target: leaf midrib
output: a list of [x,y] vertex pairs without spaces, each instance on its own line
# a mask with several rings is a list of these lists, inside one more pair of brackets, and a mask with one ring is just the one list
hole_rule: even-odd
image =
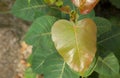
[[[104,63],[101,64],[103,64],[113,71],[113,72],[117,73],[113,70],[115,69],[110,68],[112,67],[110,66],[106,63],[105,62],[105,58],[104,60],[100,59],[98,60]],[[103,65],[102,66],[103,68]]]
[[59,78],[62,78],[64,72],[65,66],[65,61],[62,66],[62,68],[61,73]]
[[100,41],[99,40],[98,44],[104,43],[103,42],[116,37],[120,36],[120,33],[113,35]]
[[47,6],[45,5],[34,5],[36,6],[27,7],[22,9],[16,10],[14,11],[22,11],[32,9],[39,8],[43,8]]
[[[98,44],[100,44],[104,42],[113,38],[115,38],[119,36],[120,36],[120,33],[113,35],[100,41],[98,41]],[[45,33],[41,33],[41,36],[44,36],[51,35],[51,32],[47,32]]]

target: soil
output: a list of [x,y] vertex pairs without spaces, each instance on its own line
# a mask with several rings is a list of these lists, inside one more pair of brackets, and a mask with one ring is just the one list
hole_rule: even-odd
[[10,14],[8,14],[2,13],[1,15],[1,12],[5,12],[10,10],[12,5],[13,5],[14,1],[15,0],[0,0],[0,78],[22,78],[24,70],[25,70],[25,66],[21,64],[21,60],[25,58],[24,54],[21,53],[21,44],[20,46],[23,37],[28,28],[28,23],[17,18]]

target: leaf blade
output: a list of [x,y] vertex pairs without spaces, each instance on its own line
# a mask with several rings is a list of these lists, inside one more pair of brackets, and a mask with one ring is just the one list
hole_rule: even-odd
[[[89,19],[85,19],[87,20],[82,20],[78,22],[77,22],[76,26],[75,24],[65,20],[60,20],[55,23],[52,28],[52,38],[55,44],[56,48],[61,56],[62,56],[67,63],[74,71],[78,72],[83,76],[85,71],[87,70],[95,55],[96,50],[95,46],[96,48],[96,26],[94,22]],[[86,57],[86,54],[90,56]],[[89,39],[90,41],[86,40]],[[89,61],[88,59],[89,57]]]
[[97,72],[102,75],[107,76],[113,76],[119,74],[119,64],[117,59],[113,53],[108,54],[103,60],[101,57],[99,57],[97,66],[95,70]]
[[32,68],[34,72],[41,74],[43,72],[42,67],[45,60],[47,56],[51,54],[52,53],[56,52],[56,50],[52,41],[51,36],[49,32],[51,32],[51,28],[53,24],[57,19],[55,17],[49,16],[43,16],[35,20],[30,28],[27,33],[24,39],[26,42],[28,44],[33,46],[32,59],[31,58],[32,62],[31,61],[32,65]]
[[69,68],[68,66],[60,56],[58,53],[54,53],[50,55],[46,60],[44,64],[44,77],[47,78],[79,78],[79,75],[78,75]]

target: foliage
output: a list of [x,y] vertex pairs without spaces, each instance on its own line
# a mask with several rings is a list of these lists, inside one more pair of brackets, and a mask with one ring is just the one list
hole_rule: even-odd
[[[103,78],[120,77],[119,74],[120,53],[120,27],[115,24],[110,24],[112,23],[108,20],[104,18],[100,17],[96,17],[95,14],[94,10],[89,9],[91,12],[87,14],[83,12],[83,14],[79,13],[78,8],[74,6],[72,2],[67,0],[36,0],[16,0],[16,1],[11,11],[15,16],[23,19],[29,21],[33,21],[32,25],[31,26],[26,34],[24,39],[26,43],[33,46],[32,53],[29,60],[31,67],[30,69],[27,69],[25,77],[30,78],[30,77],[35,78],[37,74],[44,74],[44,78],[79,78],[79,76],[86,77],[91,77],[95,78],[94,72],[98,73],[96,78]],[[28,74],[29,71],[34,74]],[[97,51],[96,53],[96,49],[97,47]],[[97,29],[97,34],[96,32]]]
[[120,0],[110,0],[111,3],[118,8],[120,8]]
[[[75,23],[64,20],[60,20],[54,23],[54,24],[51,30],[52,38],[55,44],[55,46],[59,53],[63,58],[65,61],[73,70],[78,72],[81,76],[85,76],[85,74],[88,69],[87,69],[88,67],[91,63],[95,55],[96,51],[96,26],[94,22],[90,19],[87,18],[79,21],[75,24]],[[89,41],[88,39],[89,37]],[[87,32],[89,33],[86,33]],[[87,56],[88,55],[90,56]]]

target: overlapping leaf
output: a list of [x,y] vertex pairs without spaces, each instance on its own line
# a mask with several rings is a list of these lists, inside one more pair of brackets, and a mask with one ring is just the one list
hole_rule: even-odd
[[62,16],[59,14],[61,14],[59,10],[49,7],[46,5],[45,6],[44,0],[29,0],[31,1],[27,0],[16,0],[15,4],[13,6],[11,11],[12,13],[13,14],[17,17],[21,18],[28,21],[32,21],[37,18],[39,17],[47,14],[48,15],[59,17]]
[[44,8],[45,10],[45,5],[43,5],[43,1],[41,0],[31,0],[30,2],[27,0],[16,0],[16,1],[12,8],[11,12],[16,16],[25,20],[31,21],[34,20],[35,13],[39,11],[39,10],[42,11],[38,13],[42,16],[45,12]]
[[115,53],[115,54],[119,60],[119,64],[120,62],[120,30],[119,26],[113,26],[111,31],[106,33],[103,35],[98,39],[98,44],[104,47],[107,51],[111,51]]
[[99,57],[96,69],[94,70],[96,71],[100,74],[104,76],[113,76],[119,74],[119,64],[117,59],[113,53],[111,53],[104,58]]
[[110,0],[111,3],[118,8],[120,8],[120,0]]
[[51,54],[52,53],[56,52],[56,50],[52,41],[50,33],[51,31],[51,27],[56,20],[56,18],[48,16],[45,16],[41,17],[36,20],[35,21],[32,25],[28,32],[27,33],[25,37],[25,41],[28,43],[26,44],[33,45],[32,61],[32,67],[33,71],[37,72],[38,73],[42,73],[42,66],[47,56]]
[[99,75],[99,78],[120,78],[120,74],[113,76],[109,75],[111,76],[107,76]]
[[89,13],[84,15],[79,13],[79,17],[78,20],[80,20],[86,18],[94,18],[95,16],[95,11],[93,10]]
[[101,17],[94,17],[91,19],[93,19],[97,26],[97,36],[98,38],[101,34],[102,35],[107,32],[111,30],[112,24],[110,23],[111,22],[106,19]]
[[79,78],[79,75],[78,75],[69,68],[68,66],[60,56],[58,53],[53,53],[55,54],[50,55],[46,60],[44,64],[44,68],[43,66],[44,70],[44,78]]
[[52,38],[59,53],[64,59],[71,68],[77,72],[78,72],[83,76],[86,70],[88,70],[89,67],[91,63],[92,62],[96,52],[96,26],[94,22],[90,19],[84,19],[80,21],[79,21],[75,24],[66,20],[60,20],[55,23],[52,28]]

